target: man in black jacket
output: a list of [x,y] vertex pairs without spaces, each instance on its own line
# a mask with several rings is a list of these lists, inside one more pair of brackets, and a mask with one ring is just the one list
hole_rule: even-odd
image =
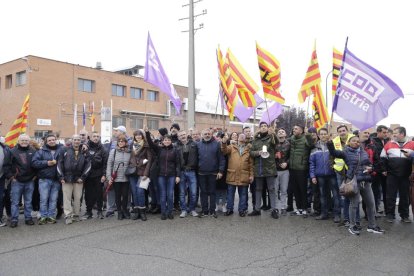
[[[66,149],[60,154],[57,167],[59,179],[62,185],[64,203],[65,223],[70,224],[74,221],[79,221],[80,205],[82,195],[83,185],[91,169],[91,164],[88,156],[89,152],[83,152],[80,146],[81,142],[81,139],[79,135],[73,135],[72,140],[72,146]],[[73,197],[73,209],[72,206],[72,195]]]
[[31,216],[32,208],[32,196],[34,188],[34,184],[33,180],[36,175],[35,171],[31,166],[31,160],[35,153],[35,150],[29,146],[30,138],[27,134],[23,134],[19,136],[17,146],[12,149],[5,165],[6,178],[11,180],[11,222],[10,227],[17,227],[18,221],[20,200],[23,194],[24,202],[24,213],[26,225],[33,225],[34,223]]
[[3,215],[3,211],[4,207],[3,202],[5,190],[5,181],[6,179],[3,166],[6,160],[9,153],[9,149],[7,146],[0,142],[0,227],[2,227],[6,226],[6,223],[2,221]]
[[106,179],[105,175],[106,171],[107,153],[104,148],[100,141],[100,136],[97,131],[92,132],[91,140],[88,141],[89,157],[91,164],[91,169],[90,173],[87,178],[85,184],[85,190],[86,212],[82,219],[92,219],[92,210],[94,205],[97,204],[97,217],[103,219],[104,217],[102,212],[103,202],[103,197],[102,184]]
[[[179,152],[181,164],[181,172],[179,188],[180,190],[180,195],[179,193],[181,212],[180,217],[182,218],[186,217],[189,211],[193,217],[199,216],[195,210],[197,195],[197,182],[196,171],[198,164],[198,157],[197,144],[193,141],[188,140],[187,132],[183,131],[178,132],[179,141],[177,144],[177,148]],[[189,205],[187,209],[185,197],[188,188],[189,192]]]
[[47,223],[56,223],[56,210],[58,197],[61,186],[58,180],[57,173],[57,162],[62,146],[57,144],[56,143],[56,136],[50,133],[46,138],[46,144],[38,151],[37,151],[32,160],[32,167],[38,170],[40,202],[40,216],[39,225],[43,225]]

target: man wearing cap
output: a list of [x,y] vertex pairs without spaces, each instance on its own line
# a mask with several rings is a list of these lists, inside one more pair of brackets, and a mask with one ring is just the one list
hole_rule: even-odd
[[290,145],[291,143],[290,152],[289,167],[290,171],[289,180],[289,188],[293,193],[295,197],[297,211],[291,214],[298,215],[302,215],[306,218],[308,215],[306,210],[307,206],[307,189],[309,166],[309,162],[310,150],[313,148],[314,144],[311,134],[304,134],[304,130],[303,126],[295,125],[293,129],[293,134],[290,139]]
[[272,208],[271,215],[274,219],[279,218],[279,212],[276,208],[275,180],[277,175],[276,162],[274,157],[276,146],[279,142],[272,128],[271,130],[266,122],[260,122],[259,127],[259,132],[254,137],[250,154],[254,159],[254,173],[256,184],[255,196],[256,200],[254,210],[247,216],[257,216],[261,215],[260,206],[261,208],[262,193],[264,182],[267,181],[271,207]]

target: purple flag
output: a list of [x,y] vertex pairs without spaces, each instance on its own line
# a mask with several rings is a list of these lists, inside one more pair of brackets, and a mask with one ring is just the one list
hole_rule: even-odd
[[332,111],[362,130],[364,130],[376,125],[377,122],[388,116],[388,108],[399,98],[403,98],[404,96],[400,88],[391,80],[386,76],[377,70],[356,57],[346,48],[344,54],[344,58],[337,89],[334,100]]
[[266,122],[269,126],[282,112],[282,106],[280,103],[274,102],[275,103],[271,106],[267,108],[269,109],[263,111],[262,117],[260,121],[261,122]]
[[83,103],[83,107],[82,118],[82,124],[85,129],[86,123],[86,105],[87,104]]
[[144,77],[144,81],[152,84],[157,87],[163,92],[169,96],[176,109],[176,114],[180,114],[181,107],[182,103],[174,87],[170,82],[166,74],[165,73],[156,51],[154,47],[149,33],[148,32],[147,49],[147,57],[146,61]]

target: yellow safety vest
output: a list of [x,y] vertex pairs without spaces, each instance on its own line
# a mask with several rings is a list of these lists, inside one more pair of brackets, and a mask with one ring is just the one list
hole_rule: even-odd
[[[344,169],[344,165],[347,170],[347,167],[344,160],[339,158],[335,158],[334,161],[334,165],[333,167],[335,171],[340,172]],[[333,143],[336,150],[343,150],[340,138],[340,136],[338,136],[333,139]],[[347,144],[349,140],[353,135],[352,134],[348,134],[346,142]]]

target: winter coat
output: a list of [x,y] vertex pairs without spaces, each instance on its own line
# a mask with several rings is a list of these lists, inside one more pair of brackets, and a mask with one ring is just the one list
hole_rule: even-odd
[[412,171],[412,164],[411,159],[406,157],[402,151],[401,153],[401,149],[414,150],[414,141],[407,141],[400,146],[398,142],[391,140],[385,145],[381,153],[381,157],[384,163],[385,167],[387,173],[399,177],[409,177]]
[[306,171],[309,170],[309,158],[311,149],[315,146],[311,135],[307,134],[303,134],[299,136],[292,135],[289,140],[291,146],[290,151],[289,168],[292,170]]
[[[287,170],[289,169],[290,149],[290,144],[288,140],[283,141],[285,142],[279,142],[276,146],[275,152],[276,150],[275,157],[276,161],[277,171],[282,171]],[[287,164],[286,168],[281,168],[279,164],[286,163],[288,163]]]
[[32,158],[35,154],[36,150],[31,147],[22,147],[18,145],[9,151],[5,164],[4,173],[7,178],[15,177],[16,180],[20,182],[27,182],[33,180],[36,175],[36,171],[31,165]]
[[228,145],[222,142],[221,146],[221,150],[224,155],[228,156],[228,163],[226,179],[226,183],[231,185],[240,186],[247,186],[251,183],[249,177],[253,177],[253,159],[250,155],[250,151],[251,145],[245,145],[241,154],[240,153],[240,146],[234,144]]
[[387,139],[382,140],[377,137],[373,137],[371,140],[371,144],[373,145],[374,154],[373,167],[374,172],[378,173],[378,174],[383,172],[386,170],[384,162],[381,158],[380,156],[385,144],[390,141]]
[[[254,140],[252,142],[252,147],[250,151],[250,155],[254,158],[254,173],[255,177],[261,177],[276,176],[277,174],[275,155],[276,144],[278,144],[278,139],[275,134],[266,134],[264,137],[261,133],[257,133]],[[269,154],[269,158],[262,158],[260,155],[260,151],[262,151],[263,146],[266,146]]]
[[335,150],[334,144],[332,142],[328,142],[327,144],[329,151],[332,156],[336,158],[340,158],[344,160],[347,167],[346,174],[346,178],[352,179],[355,173],[358,182],[366,181],[371,183],[371,176],[368,172],[364,172],[366,166],[371,166],[372,164],[369,159],[369,157],[365,150],[361,146],[355,149],[350,147],[351,146],[346,146],[343,151],[339,150]]
[[156,162],[151,169],[152,173],[154,173],[159,176],[167,176],[172,177],[170,176],[180,177],[181,171],[181,163],[179,153],[177,149],[172,144],[166,148],[163,144],[156,143],[152,140],[149,132],[146,132],[146,139],[150,147],[155,153],[157,157],[157,161]]
[[181,164],[181,169],[184,170],[196,170],[198,165],[198,152],[197,145],[196,143],[192,141],[188,141],[187,146],[186,144],[188,151],[188,155],[187,164],[185,164],[184,153],[184,149],[185,145],[184,145],[180,142],[178,142],[176,147],[179,152]]
[[37,174],[38,178],[43,179],[58,180],[57,167],[57,163],[53,166],[48,166],[48,161],[59,160],[59,156],[63,149],[63,145],[57,144],[53,154],[52,155],[53,150],[46,145],[44,145],[41,149],[37,151],[32,159],[32,166],[37,170]]
[[202,140],[197,143],[198,157],[198,173],[204,175],[208,174],[212,174],[223,173],[225,169],[225,159],[221,151],[220,147],[220,143],[212,139],[208,141]]
[[319,140],[316,144],[314,149],[312,149],[309,160],[309,172],[310,178],[335,175],[335,171],[333,170],[332,163],[332,159],[330,155],[329,150],[326,144]]
[[106,150],[99,140],[98,143],[95,143],[90,140],[88,142],[88,149],[89,159],[91,162],[91,171],[89,175],[88,174],[88,178],[94,178],[101,177],[106,175],[106,171],[107,161],[108,155]]
[[72,183],[77,182],[80,178],[84,183],[91,169],[91,164],[88,155],[87,151],[83,153],[80,147],[79,152],[76,159],[75,151],[73,147],[63,148],[63,149],[59,156],[57,168],[59,180],[64,180],[68,183]]
[[[143,146],[136,150],[133,149],[130,161],[130,166],[135,166],[136,168],[136,176],[145,176],[149,177],[150,173],[150,168],[152,164],[153,160],[153,154],[150,148],[149,147],[148,143],[144,143]],[[146,158],[147,162],[145,164],[143,163]]]
[[117,176],[114,180],[114,182],[128,182],[129,180],[125,173],[131,157],[131,153],[130,149],[127,147],[123,149],[118,148],[114,149],[112,149],[108,155],[108,158],[106,170],[106,179],[111,180],[112,173],[117,170]]
[[0,178],[3,177],[4,173],[4,165],[8,158],[9,158],[10,150],[8,147],[9,146],[3,145],[1,142],[0,144]]

